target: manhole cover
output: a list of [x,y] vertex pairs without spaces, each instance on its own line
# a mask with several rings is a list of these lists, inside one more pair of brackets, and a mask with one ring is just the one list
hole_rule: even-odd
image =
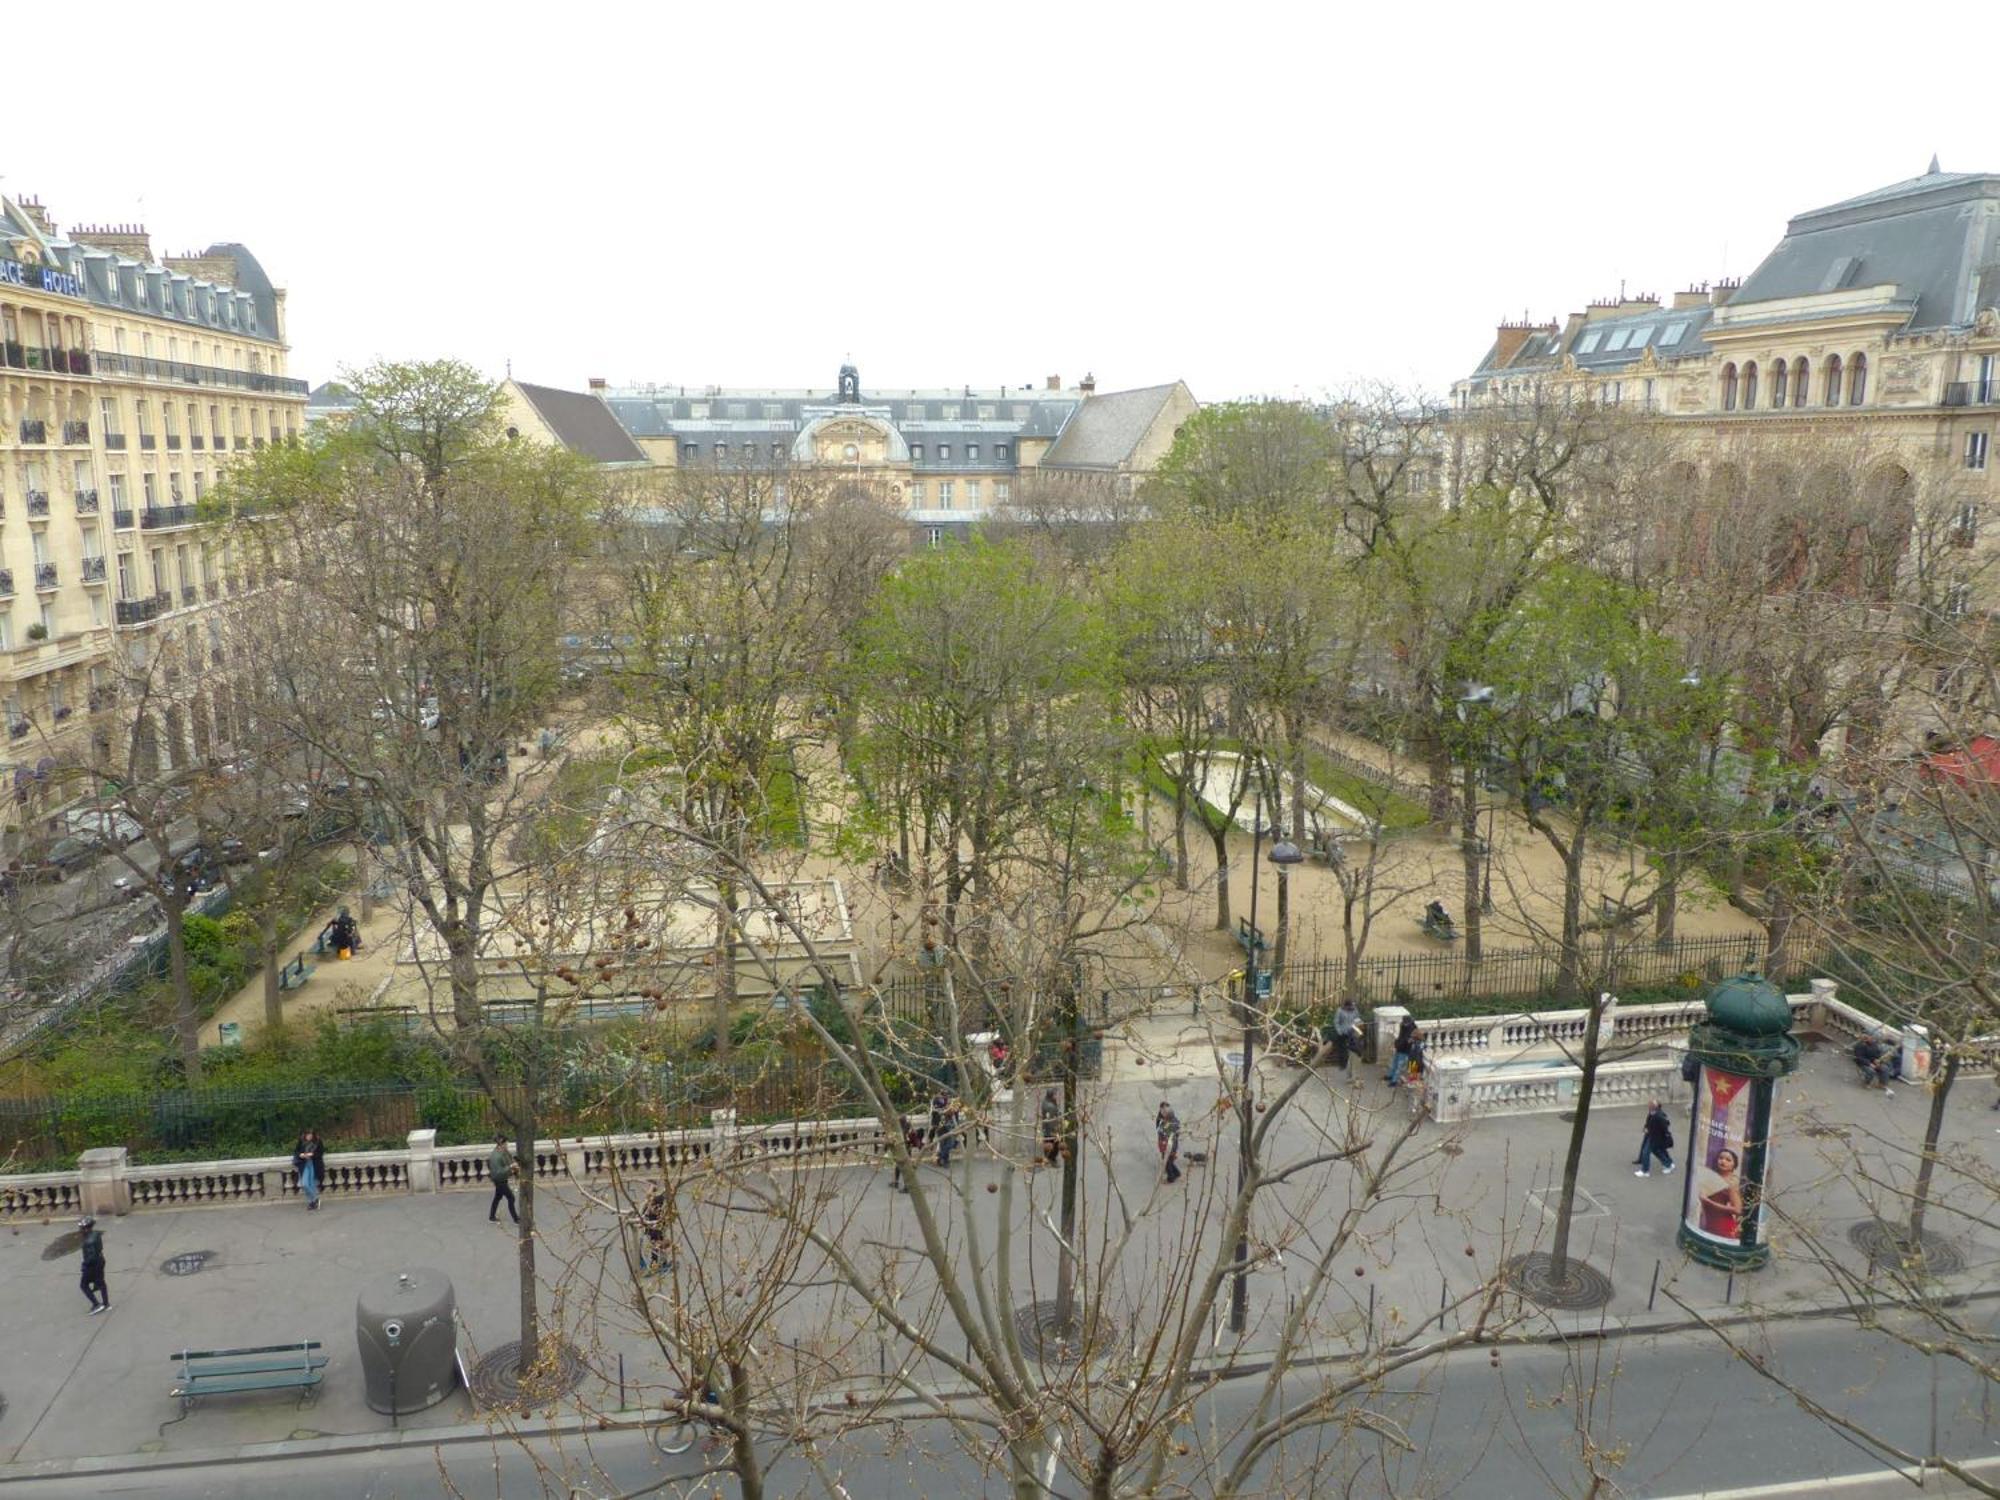
[[45,1261],[53,1261],[80,1252],[81,1231],[73,1229],[59,1235],[41,1250],[41,1258]]
[[1080,1363],[1089,1352],[1106,1353],[1116,1340],[1117,1326],[1103,1313],[1085,1309],[1076,1309],[1066,1329],[1057,1316],[1058,1306],[1054,1301],[1040,1301],[1017,1308],[1015,1315],[1016,1329],[1024,1350],[1046,1361],[1064,1364]]
[[1511,1289],[1541,1307],[1562,1310],[1589,1310],[1607,1305],[1612,1295],[1612,1285],[1604,1274],[1576,1257],[1569,1257],[1565,1275],[1556,1275],[1553,1256],[1537,1251],[1509,1259],[1501,1267],[1503,1279]]
[[517,1408],[560,1397],[577,1388],[587,1370],[581,1355],[571,1344],[546,1338],[542,1354],[525,1376],[519,1368],[520,1342],[515,1340],[497,1347],[481,1359],[471,1375],[473,1396],[483,1405]]
[[208,1250],[197,1250],[177,1253],[163,1261],[160,1268],[163,1273],[172,1276],[189,1276],[200,1273],[215,1257],[215,1252]]
[[1868,1257],[1871,1268],[1878,1265],[1892,1267],[1909,1272],[1937,1276],[1954,1274],[1964,1270],[1963,1255],[1951,1241],[1928,1230],[1923,1231],[1920,1242],[1910,1239],[1906,1226],[1881,1219],[1870,1219],[1854,1224],[1849,1231],[1850,1242]]

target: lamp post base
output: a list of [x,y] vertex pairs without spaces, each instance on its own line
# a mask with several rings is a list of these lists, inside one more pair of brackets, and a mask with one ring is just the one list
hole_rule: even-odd
[[1693,1261],[1713,1268],[1733,1272],[1759,1269],[1769,1262],[1770,1246],[1761,1243],[1749,1246],[1719,1243],[1696,1234],[1683,1225],[1677,1233],[1677,1242]]

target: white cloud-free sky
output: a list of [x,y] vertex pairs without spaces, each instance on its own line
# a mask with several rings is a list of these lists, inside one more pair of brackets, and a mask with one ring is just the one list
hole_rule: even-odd
[[240,239],[289,292],[293,371],[315,381],[375,358],[452,355],[533,381],[827,386],[850,354],[868,387],[1017,383],[1094,372],[1105,390],[1184,377],[1201,398],[1322,392],[1368,378],[1440,390],[1481,355],[1500,317],[1557,316],[1619,289],[1660,292],[1755,266],[1794,213],[1920,173],[1935,150],[1948,170],[2000,170],[2000,113],[1989,78],[2000,9],[1982,0],[1905,13],[1831,0],[1814,11],[1760,6],[1181,4],[458,4],[350,0],[338,6],[209,5],[194,25],[147,7],[96,6],[71,46],[11,69],[0,193],[39,196],[63,225],[143,219],[158,253]]

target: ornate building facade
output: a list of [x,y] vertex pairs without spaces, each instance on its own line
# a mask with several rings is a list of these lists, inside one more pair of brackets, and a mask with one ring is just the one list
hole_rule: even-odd
[[142,226],[78,227],[64,234],[38,201],[0,199],[0,672],[9,777],[16,791],[0,824],[8,836],[54,811],[63,790],[47,784],[50,768],[72,757],[122,755],[125,733],[114,717],[119,679],[170,645],[179,675],[213,677],[215,691],[184,692],[145,736],[166,760],[229,737],[224,643],[216,608],[248,581],[206,535],[197,511],[236,454],[295,437],[303,427],[306,384],[287,375],[285,298],[245,246],[221,243],[188,255],[156,257]]
[[560,443],[606,464],[663,469],[802,466],[850,471],[911,525],[918,544],[939,542],[1025,500],[1022,486],[1060,475],[1126,492],[1158,462],[1198,403],[1183,382],[1099,395],[1090,376],[1068,388],[1053,376],[1041,387],[863,390],[858,370],[847,364],[831,389],[636,387],[616,389],[593,379],[588,395],[506,381],[510,426],[521,436]]

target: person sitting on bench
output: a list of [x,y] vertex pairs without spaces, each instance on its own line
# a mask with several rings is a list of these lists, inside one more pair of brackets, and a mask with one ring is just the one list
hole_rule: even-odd
[[1425,908],[1424,922],[1427,927],[1448,931],[1452,928],[1452,919],[1440,900],[1433,899]]
[[337,955],[344,951],[351,954],[359,951],[358,924],[344,905],[322,931],[320,941],[323,951]]

